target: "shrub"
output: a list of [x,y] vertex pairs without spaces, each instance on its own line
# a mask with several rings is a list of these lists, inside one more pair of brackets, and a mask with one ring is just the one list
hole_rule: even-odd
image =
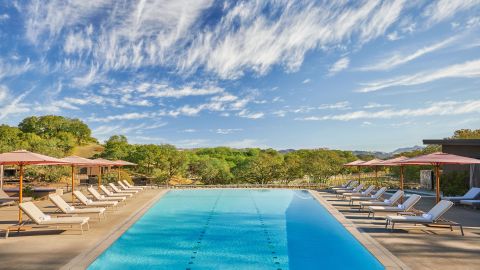
[[468,189],[468,183],[469,173],[465,171],[452,171],[442,175],[440,181],[441,188],[440,188],[443,192],[445,196],[456,195],[464,194]]

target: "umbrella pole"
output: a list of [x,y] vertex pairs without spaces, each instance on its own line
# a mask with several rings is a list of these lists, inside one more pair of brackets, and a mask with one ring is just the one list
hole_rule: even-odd
[[400,166],[400,189],[403,190],[404,190],[404,166]]
[[440,174],[439,176],[440,169],[440,165],[436,164],[438,165],[435,165],[436,182],[436,202],[438,203],[440,200]]
[[74,203],[74,182],[75,178],[74,173],[74,165],[72,165],[71,168],[71,179],[72,183],[70,184],[72,184],[71,189],[72,189],[71,191],[72,193],[71,198],[71,202]]
[[118,181],[121,181],[120,176],[121,171],[120,170],[120,165],[117,169],[118,179]]
[[[24,165],[20,164],[20,168],[19,185],[19,204],[22,203],[23,197],[23,166]],[[22,222],[22,211],[19,207],[19,224],[23,223]]]
[[378,168],[379,167],[375,166],[375,180],[377,187],[378,185]]
[[102,176],[102,167],[99,167],[98,183],[98,185],[97,190],[100,191],[101,180]]

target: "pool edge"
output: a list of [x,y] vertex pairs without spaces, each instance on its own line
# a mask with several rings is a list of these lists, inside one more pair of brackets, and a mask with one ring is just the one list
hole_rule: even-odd
[[399,259],[399,258],[393,254],[372,237],[366,233],[362,233],[354,223],[344,217],[344,215],[331,205],[320,195],[318,191],[312,190],[308,190],[311,195],[339,222],[352,235],[386,268],[384,269],[412,269]]
[[99,256],[107,249],[126,231],[137,221],[160,199],[169,191],[169,189],[165,189],[161,191],[140,208],[135,211],[127,218],[121,223],[115,226],[110,233],[96,242],[93,247],[81,253],[75,257],[66,264],[59,269],[64,270],[76,270],[85,269]]

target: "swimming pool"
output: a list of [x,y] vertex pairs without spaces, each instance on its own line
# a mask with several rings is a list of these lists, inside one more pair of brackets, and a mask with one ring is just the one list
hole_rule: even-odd
[[93,262],[88,269],[214,269],[363,269],[384,269],[383,265],[348,232],[308,191],[294,190],[239,190],[220,189],[216,190],[171,190],[150,208],[146,213]]

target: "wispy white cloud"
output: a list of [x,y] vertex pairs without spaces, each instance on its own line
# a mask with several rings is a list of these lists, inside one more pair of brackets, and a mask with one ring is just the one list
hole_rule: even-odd
[[318,109],[322,110],[327,109],[346,109],[350,108],[350,102],[346,101],[343,101],[339,102],[331,104],[323,104],[318,107]]
[[328,75],[331,76],[332,76],[339,72],[348,68],[350,61],[348,57],[343,57],[334,63],[329,69]]
[[215,133],[223,135],[226,135],[238,132],[244,130],[240,128],[236,128],[232,129],[232,128],[225,129],[220,128],[215,130]]
[[229,147],[241,149],[246,148],[268,148],[265,144],[258,140],[254,139],[243,139],[241,140],[228,142],[224,143],[224,145]]
[[243,118],[255,119],[259,119],[263,118],[265,114],[262,112],[251,112],[246,109],[242,109],[237,115]]
[[217,86],[211,85],[199,88],[197,88],[191,85],[187,85],[183,87],[178,89],[162,84],[163,85],[155,85],[153,89],[151,89],[144,94],[144,96],[149,97],[164,97],[179,98],[191,96],[199,96],[212,95],[221,93],[225,90]]
[[312,82],[310,81],[312,80],[308,78],[306,79],[301,83],[306,84]]
[[133,112],[135,113],[127,113],[116,115],[112,115],[104,117],[100,117],[92,116],[87,119],[91,122],[107,122],[123,120],[133,120],[151,118],[155,117],[159,114],[155,113],[149,113],[145,112],[141,113]]
[[469,100],[467,101],[449,101],[433,102],[424,107],[417,109],[389,109],[377,111],[363,111],[365,110],[356,111],[340,114],[321,116],[311,116],[302,118],[298,118],[295,120],[310,121],[322,121],[329,120],[348,121],[362,119],[384,119],[399,118],[401,117],[406,118],[428,116],[447,116],[468,114],[475,113],[480,113],[480,100]]
[[422,84],[445,78],[471,78],[480,77],[480,60],[473,60],[458,64],[453,65],[430,71],[423,71],[415,74],[397,77],[385,80],[375,81],[362,84],[364,86],[357,90],[359,92],[369,92],[378,91],[386,88],[398,86],[408,86]]
[[[0,120],[1,120],[12,114],[16,114],[29,112],[30,110],[28,105],[27,107],[27,104],[22,103],[23,99],[28,95],[30,94],[31,90],[24,92],[20,95],[7,103],[2,107],[0,107]],[[4,90],[8,95],[8,88],[7,91],[4,85]]]
[[451,18],[455,14],[459,12],[474,8],[476,6],[480,5],[480,0],[461,0],[457,1],[447,0],[437,0],[428,5],[425,9],[423,16],[427,17],[430,23],[435,23]]
[[436,43],[419,49],[412,53],[404,54],[406,53],[396,53],[392,55],[373,63],[370,63],[367,65],[358,69],[364,71],[370,71],[389,70],[400,65],[407,63],[416,59],[426,54],[431,53],[440,49],[444,48],[448,45],[452,43],[456,38],[452,37],[447,39],[446,39]]

